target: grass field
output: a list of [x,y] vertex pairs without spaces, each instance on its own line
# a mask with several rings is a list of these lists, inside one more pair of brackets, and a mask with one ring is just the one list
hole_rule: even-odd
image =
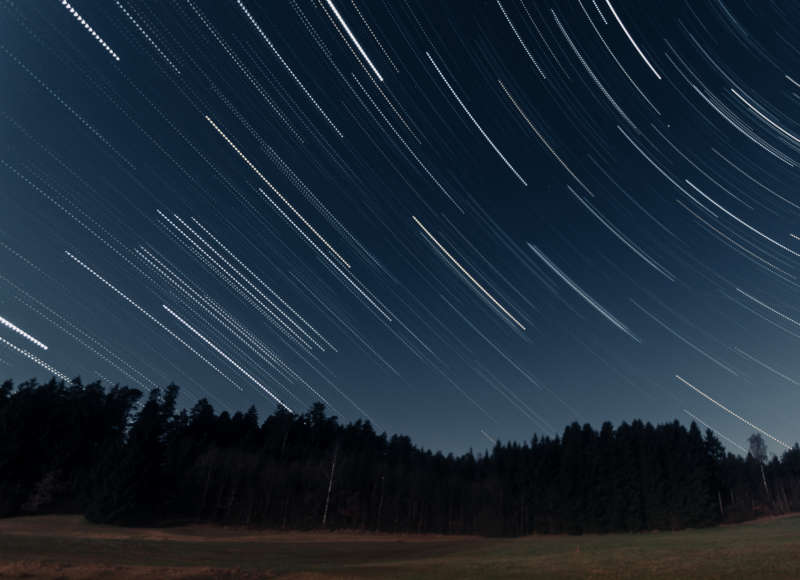
[[0,578],[167,578],[286,578],[311,580],[339,578],[476,579],[511,578],[586,579],[773,578],[800,579],[800,516],[785,517],[711,529],[655,533],[570,536],[534,536],[516,539],[309,532],[270,532],[196,525],[162,529],[132,529],[90,525],[78,516],[41,516],[0,520]]

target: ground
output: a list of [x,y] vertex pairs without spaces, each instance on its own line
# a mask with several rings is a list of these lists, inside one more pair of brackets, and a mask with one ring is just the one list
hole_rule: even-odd
[[534,536],[512,539],[494,539],[465,536],[363,534],[331,532],[272,532],[198,525],[156,529],[134,529],[92,525],[79,516],[36,516],[0,520],[0,578],[145,578],[149,580],[200,578],[278,578],[298,580],[393,578],[408,579],[489,579],[493,578],[602,579],[800,579],[800,515],[708,529],[649,533],[570,536]]

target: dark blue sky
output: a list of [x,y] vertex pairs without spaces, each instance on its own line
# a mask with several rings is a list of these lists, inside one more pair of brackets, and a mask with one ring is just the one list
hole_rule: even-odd
[[574,2],[417,2],[280,0],[63,2],[57,0],[0,4],[0,374],[20,380],[59,374],[147,388],[175,381],[186,405],[206,396],[217,409],[239,410],[255,403],[264,417],[280,402],[298,412],[321,398],[343,419],[369,418],[381,430],[407,433],[423,445],[458,452],[504,440],[558,433],[567,422],[700,420],[720,431],[732,452],[755,430],[763,430],[773,453],[797,440],[795,414],[800,395],[799,249],[800,77],[799,8],[788,2]]

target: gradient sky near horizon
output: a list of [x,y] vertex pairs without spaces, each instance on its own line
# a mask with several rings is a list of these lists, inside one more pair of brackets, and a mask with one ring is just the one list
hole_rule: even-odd
[[55,375],[148,389],[174,381],[182,387],[182,405],[206,396],[219,411],[257,406],[263,417],[280,405],[301,413],[318,399],[343,420],[368,419],[381,431],[407,433],[422,446],[457,452],[486,449],[495,441],[557,434],[570,422],[699,420],[718,431],[730,451],[739,452],[752,431],[763,431],[771,453],[800,439],[796,417],[800,396],[800,66],[800,5],[789,2],[624,2],[620,0],[535,1],[231,0],[1,1],[0,15],[0,375],[18,380]]

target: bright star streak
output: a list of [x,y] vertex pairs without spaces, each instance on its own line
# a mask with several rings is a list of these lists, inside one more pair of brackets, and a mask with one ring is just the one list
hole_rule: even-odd
[[691,182],[687,179],[683,180],[702,196],[727,215],[736,221],[761,237],[797,257],[800,257],[800,253],[795,252],[747,223],[732,213],[712,199]]
[[239,390],[244,390],[223,373],[212,363],[196,350],[138,304],[118,289],[99,274],[68,251],[65,250],[65,254],[95,277],[143,314],[150,320],[194,354]]
[[265,392],[287,411],[294,412],[286,405],[274,394],[243,368],[217,347],[209,340],[178,315],[165,305],[162,305],[164,309],[185,326],[227,361],[241,372]]
[[327,241],[324,237],[303,218],[299,213],[280,193],[273,185],[254,165],[214,122],[211,118],[206,115],[205,118],[222,137],[246,163],[270,188],[315,235],[348,269],[350,265]]
[[689,411],[685,409],[682,411],[691,417],[702,425],[714,432],[714,433],[727,441],[746,454],[748,452],[745,448],[706,423],[698,417]]
[[738,288],[736,288],[737,291],[771,312],[792,323],[800,327],[800,322],[782,313],[766,304],[762,301],[758,299],[744,291]]
[[8,341],[0,337],[0,342],[9,348],[31,360],[64,381],[70,381],[69,377],[48,364],[29,352],[16,346]]
[[751,422],[737,414],[702,391],[678,375],[676,373],[675,377],[695,391],[699,394],[742,422],[773,440],[787,449],[791,449],[791,446],[788,445],[770,434]]
[[489,137],[471,113],[445,77],[436,63],[428,52],[426,52],[427,57],[453,96],[475,126],[497,154],[523,185],[527,187],[527,183],[511,164],[508,160]]
[[609,0],[605,1],[613,15],[625,34],[636,50],[637,52],[656,77],[661,80],[661,76],[655,69],[636,43],[631,35],[623,23]]
[[62,0],[61,4],[65,7],[84,28],[116,61],[120,61],[120,58],[110,47],[72,6],[66,0]]
[[538,248],[532,244],[528,243],[529,248],[556,274],[588,303],[614,325],[638,342],[642,341],[628,329],[627,326],[615,317],[590,296],[573,281]]
[[414,215],[412,218],[415,222],[423,231],[437,246],[459,269],[477,287],[511,320],[523,331],[527,329],[481,285],[442,245],[428,230]]
[[13,331],[19,334],[31,342],[43,349],[48,351],[48,347],[46,345],[35,338],[3,317],[0,317],[0,324],[4,325]]
[[350,29],[331,0],[326,0],[326,2],[356,47],[372,69],[378,79],[382,82],[384,80]]

